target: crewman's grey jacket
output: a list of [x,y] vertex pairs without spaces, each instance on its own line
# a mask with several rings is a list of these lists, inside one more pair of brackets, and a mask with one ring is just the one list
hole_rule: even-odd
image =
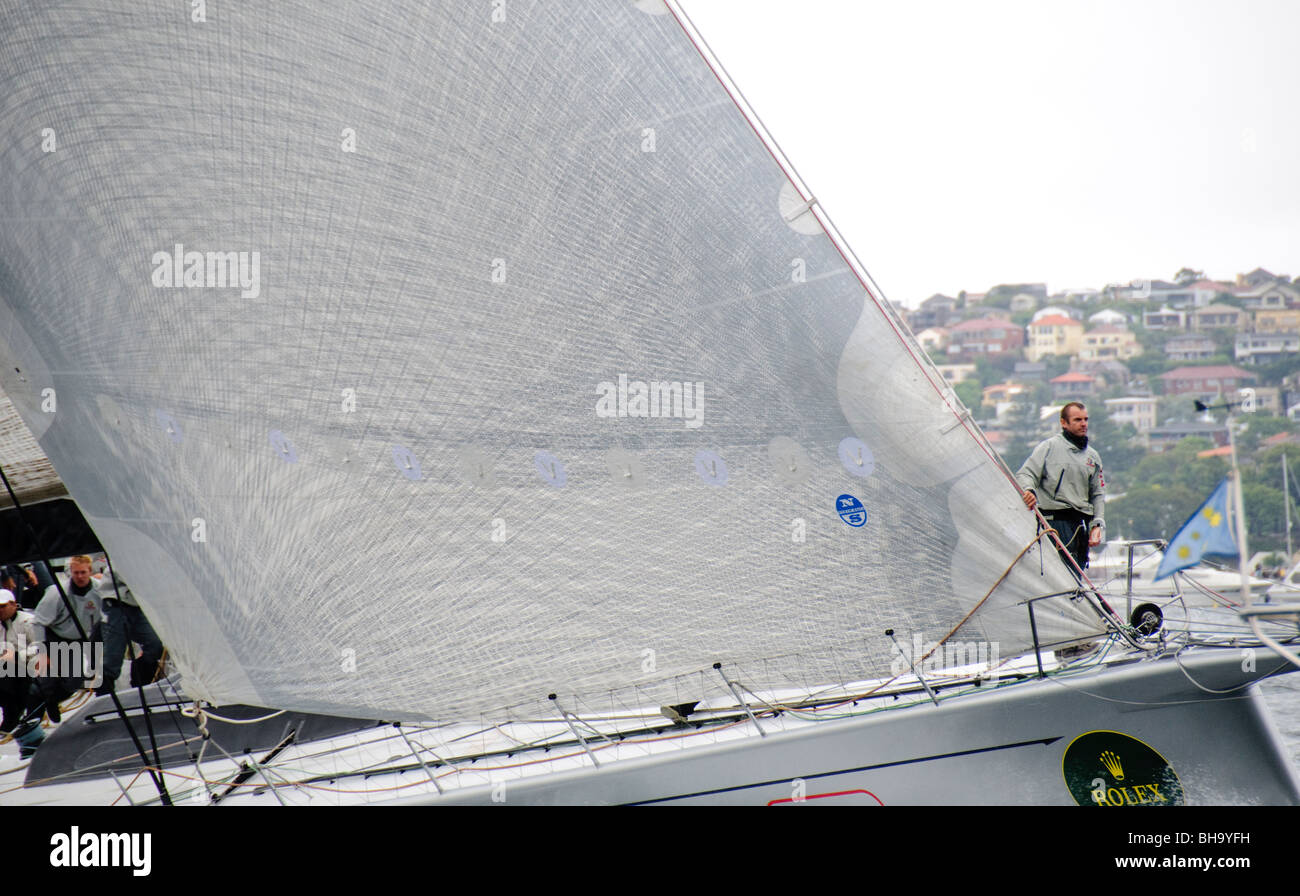
[[1039,509],[1045,513],[1055,510],[1073,509],[1093,517],[1092,526],[1104,525],[1104,477],[1099,454],[1090,446],[1082,450],[1073,445],[1061,432],[1038,445],[1016,475],[1019,485],[1036,493]]
[[[63,603],[56,586],[51,585],[33,612],[38,640],[43,643],[53,637],[68,640],[79,640],[80,636],[76,626]],[[88,635],[102,616],[102,596],[93,585],[86,594],[78,596],[72,592],[70,580],[59,577],[85,631]]]
[[22,664],[27,674],[33,674],[35,670],[31,664],[39,653],[38,638],[32,613],[20,609],[9,622],[0,622],[0,655],[11,649],[15,651],[15,655],[7,664],[0,664],[0,674],[16,675],[19,664]]

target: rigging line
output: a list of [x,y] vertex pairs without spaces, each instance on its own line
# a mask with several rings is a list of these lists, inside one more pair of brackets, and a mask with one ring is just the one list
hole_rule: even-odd
[[[1205,687],[1193,679],[1181,662],[1179,656],[1187,647],[1174,652],[1174,658],[1185,678],[1199,689],[1207,693],[1223,695],[1231,695],[1271,677],[1288,664],[1284,662],[1272,671],[1235,687],[1224,690],[1218,690]],[[1169,701],[1136,701],[1109,697],[1065,684],[1054,678],[1048,678],[1052,681],[1070,690],[1096,699],[1119,704],[1139,706],[1169,706],[1198,703],[1199,699]],[[1239,694],[1224,699],[1248,699],[1249,695]]]
[[236,785],[244,782],[255,773],[260,774],[272,793],[280,804],[284,805],[283,799],[262,768],[262,764],[272,760],[295,741],[297,733],[297,729],[291,729],[281,742],[263,757],[260,763],[250,755],[246,762],[240,763],[235,760],[222,748],[220,744],[213,741],[214,745],[229,759],[241,769],[227,789],[211,799],[214,804],[234,792]]
[[1097,590],[1096,586],[1088,577],[1085,571],[1066,547],[1055,528],[1049,525],[1040,508],[1036,507],[1033,512],[1039,524],[1056,544],[1062,556],[1068,560],[1070,566],[1077,572],[1081,582],[1087,585],[1088,590],[1094,593],[1103,607],[1118,619],[1118,615],[1109,605]]
[[1182,581],[1211,598],[1224,607],[1234,609],[1241,607],[1242,605],[1239,601],[1235,601],[1184,574],[1181,570],[1175,574],[1180,576]]
[[[129,783],[124,788],[118,781],[118,785],[122,792],[118,797],[114,799],[110,806],[115,806],[121,799],[125,797],[131,805],[136,805],[130,800],[129,793],[129,789],[134,786],[141,774],[144,774],[144,768],[138,770]],[[115,783],[117,780],[115,774],[114,777]]]
[[[107,771],[116,763],[126,761],[132,758],[132,753],[128,752],[105,760],[40,779],[27,782],[29,786],[41,786],[64,783],[64,779],[72,778],[84,775],[89,772],[101,771]],[[162,746],[162,750],[166,751],[182,747],[181,743],[173,743]],[[142,768],[149,768],[152,766],[143,766]]]
[[[137,684],[138,698],[140,703],[156,766],[161,767],[162,763],[159,755],[157,742],[152,723],[149,703],[142,684]],[[115,598],[120,608],[123,604],[118,579],[114,571],[110,555],[105,547],[103,552],[109,576],[113,586]],[[129,672],[129,676],[138,679],[133,658]],[[128,635],[128,648],[130,644]]]
[[985,595],[957,624],[949,633],[939,640],[934,648],[921,658],[920,662],[923,663],[961,629],[984,604],[998,587],[1007,577],[1016,565],[1034,545],[1038,543],[1043,534],[1038,533],[1017,555]]
[[1259,627],[1259,617],[1251,617],[1250,622],[1251,627],[1254,632],[1265,644],[1278,653],[1290,664],[1300,669],[1300,656],[1285,648],[1280,644],[1262,633]]
[[[623,741],[594,746],[593,752],[621,746],[631,746],[712,734],[733,727],[749,724],[749,719],[742,717],[728,722],[709,722],[685,732],[677,732],[644,737],[631,737]],[[472,769],[462,770],[469,772],[484,772],[524,767],[558,761],[564,759],[581,757],[584,753],[575,752],[549,756],[545,756],[532,760],[495,766],[477,766]],[[439,777],[445,777],[460,773],[462,769],[453,767]],[[413,770],[414,766],[407,766],[400,769],[392,769],[388,771]],[[572,745],[574,740],[566,743],[552,745],[556,747]],[[515,750],[503,754],[508,757],[515,752],[525,752],[520,750]],[[549,750],[553,747],[540,746],[531,748]],[[466,757],[460,757],[452,762],[463,762]],[[500,752],[490,755],[504,755]]]
[[[1050,677],[1044,680],[1054,683],[1075,693],[1106,702],[1132,706],[1150,707],[1157,706],[1169,706],[1203,704],[1203,698],[1197,698],[1184,700],[1162,701],[1146,701],[1128,700],[1106,696],[1069,685]],[[1226,696],[1222,699],[1238,700],[1243,699],[1249,699],[1248,695],[1239,695],[1237,696]]]
[[444,793],[442,787],[434,773],[420,755],[420,751],[427,750],[439,764],[445,765],[435,751],[423,745],[417,750],[415,746],[399,724],[397,728],[412,755],[423,769],[440,796]]
[[[32,540],[32,544],[42,556],[43,561],[49,569],[49,554],[41,538],[28,521],[16,494],[3,470],[3,465],[0,465],[0,478],[8,492],[19,520],[27,530]],[[76,612],[57,575],[53,575],[54,584],[69,615],[83,643],[88,643],[90,638]],[[110,692],[110,696],[126,729],[138,751],[144,767],[148,767],[149,762],[143,746],[130,723],[125,710],[115,693]],[[150,775],[165,805],[171,805],[162,776],[151,773]],[[50,659],[47,653],[46,660]]]
[[184,732],[178,720],[179,716],[177,710],[183,708],[179,700],[173,704],[161,685],[165,679],[160,679],[152,683],[156,686],[163,705],[167,707],[167,716],[174,726],[184,745],[187,752],[193,755],[190,739]]
[[265,716],[251,719],[233,719],[221,716],[204,709],[199,709],[195,703],[192,707],[180,706],[179,711],[183,716],[197,719],[200,715],[207,719],[213,719],[227,724],[236,725],[256,724],[267,721],[283,714],[289,710],[279,710]]

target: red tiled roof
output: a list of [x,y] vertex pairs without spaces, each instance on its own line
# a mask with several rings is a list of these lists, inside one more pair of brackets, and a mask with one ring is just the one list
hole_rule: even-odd
[[1060,315],[1049,315],[1031,322],[1030,326],[1063,326],[1070,325],[1083,327],[1082,323],[1076,320]]
[[949,328],[953,332],[959,332],[976,331],[988,329],[996,327],[1005,328],[1014,328],[1009,321],[1003,319],[987,317],[964,321]]
[[1050,382],[1055,383],[1077,383],[1094,382],[1096,378],[1084,373],[1074,371],[1062,375],[1052,379]]
[[1232,446],[1223,446],[1212,449],[1208,449],[1197,453],[1197,458],[1207,458],[1212,457],[1227,456],[1232,453]]

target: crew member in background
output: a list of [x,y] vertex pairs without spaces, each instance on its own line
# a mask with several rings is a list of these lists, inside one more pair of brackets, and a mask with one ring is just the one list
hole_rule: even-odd
[[17,568],[18,584],[21,588],[21,592],[15,591],[18,600],[23,609],[34,610],[54,580],[47,564],[43,561],[37,561]]
[[[1062,431],[1038,445],[1016,475],[1025,505],[1031,510],[1037,508],[1059,536],[1062,543],[1081,569],[1088,566],[1089,547],[1102,544],[1104,532],[1104,477],[1099,453],[1088,444],[1088,415],[1085,406],[1078,402],[1068,402],[1060,412]],[[1066,561],[1072,572],[1075,567]]]
[[[50,585],[33,614],[39,654],[35,662],[38,686],[46,703],[46,712],[53,723],[61,720],[59,703],[85,685],[84,658],[99,638],[98,626],[102,616],[102,600],[91,577],[91,558],[85,555],[71,557],[68,564],[69,577],[64,583],[64,589],[80,623],[80,631],[55,585]],[[61,658],[71,661],[72,668],[53,668],[51,664],[51,649],[59,645],[81,645],[73,650],[65,648],[59,651]]]
[[115,573],[105,573],[97,588],[103,600],[104,616],[102,627],[105,656],[101,683],[95,694],[103,695],[112,692],[120,672],[125,652],[130,643],[139,643],[143,654],[131,663],[130,686],[149,684],[155,679],[163,649],[163,645],[139,606],[129,588],[120,577],[116,577],[116,588],[114,582]]
[[[33,610],[43,595],[46,588],[39,586],[37,576],[30,566],[21,566],[17,564],[12,564],[4,566],[0,573],[0,586],[12,592],[22,609]],[[52,584],[52,578],[46,585]]]
[[43,702],[34,684],[35,635],[33,617],[30,612],[21,609],[11,589],[0,587],[0,710],[4,714],[0,724],[0,734],[12,734],[20,746],[20,758],[28,758],[44,738],[39,713],[31,715]]

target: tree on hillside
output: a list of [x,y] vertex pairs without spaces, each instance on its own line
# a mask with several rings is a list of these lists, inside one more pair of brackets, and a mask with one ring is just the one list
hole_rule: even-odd
[[1162,396],[1158,398],[1157,407],[1157,421],[1160,426],[1172,422],[1190,422],[1200,418],[1191,399],[1183,394],[1173,396]]
[[[1207,439],[1187,438],[1169,451],[1144,458],[1138,463],[1129,479],[1130,485],[1123,498],[1107,503],[1107,516],[1111,534],[1135,538],[1172,538],[1187,519],[1213,492],[1228,474],[1229,463],[1223,457],[1199,458],[1196,453],[1212,445]],[[1243,504],[1246,514],[1250,548],[1255,551],[1277,550],[1285,546],[1285,497],[1281,491],[1280,450],[1270,450],[1254,460],[1242,462]],[[1300,522],[1296,512],[1298,504],[1293,490],[1291,505],[1293,521]]]
[[1145,455],[1146,450],[1139,439],[1136,429],[1130,424],[1117,425],[1111,421],[1103,401],[1094,401],[1088,405],[1089,415],[1089,442],[1100,453],[1109,490],[1121,490],[1131,479],[1130,473]]
[[[1289,470],[1287,485],[1294,501],[1300,503],[1300,483],[1295,479],[1300,473],[1300,445],[1284,444],[1260,452],[1244,464],[1250,478],[1282,492],[1283,478],[1281,466],[1283,457],[1287,457]],[[1300,517],[1293,517],[1299,527]]]
[[1203,500],[1213,491],[1227,474],[1228,462],[1222,457],[1201,458],[1197,456],[1199,452],[1215,447],[1211,440],[1195,437],[1188,437],[1183,439],[1171,448],[1161,453],[1147,455],[1135,466],[1131,475],[1131,481],[1136,484],[1158,484],[1164,487],[1182,485],[1201,495]]
[[982,388],[978,380],[969,378],[955,385],[954,390],[959,398],[967,408],[977,413],[981,407],[982,399]]
[[[1251,482],[1243,476],[1243,506],[1247,520],[1247,529],[1250,549],[1254,551],[1265,550],[1274,550],[1285,545],[1285,514],[1283,506],[1284,496],[1280,491],[1257,482]],[[1293,502],[1292,507],[1293,523],[1295,506]]]
[[1257,385],[1275,385],[1281,382],[1284,378],[1295,374],[1297,364],[1294,356],[1283,356],[1279,360],[1252,365],[1249,369],[1259,377]]
[[1037,399],[1041,391],[1036,389],[1025,394],[1007,411],[1008,439],[1001,452],[1003,459],[1013,471],[1018,470],[1044,436],[1039,416],[1040,403]]
[[1047,381],[1062,375],[1069,371],[1072,359],[1068,356],[1059,356],[1054,354],[1045,356],[1041,360],[1045,364]]
[[1204,278],[1204,272],[1186,267],[1182,267],[1174,276],[1175,283],[1179,285],[1186,285],[1197,281]]
[[1129,489],[1122,498],[1107,502],[1105,512],[1107,523],[1107,538],[1122,536],[1129,539],[1163,538],[1168,541],[1205,499],[1206,495],[1199,495],[1183,485],[1168,486],[1157,484],[1138,484]]
[[1297,429],[1296,424],[1286,418],[1253,413],[1240,415],[1236,420],[1246,427],[1237,437],[1238,453],[1243,456],[1253,453],[1258,450],[1263,439],[1281,432],[1290,432]]
[[976,375],[982,387],[986,387],[1004,381],[1014,370],[1015,363],[1020,359],[1015,354],[1008,353],[1000,355],[980,355],[975,357]]

